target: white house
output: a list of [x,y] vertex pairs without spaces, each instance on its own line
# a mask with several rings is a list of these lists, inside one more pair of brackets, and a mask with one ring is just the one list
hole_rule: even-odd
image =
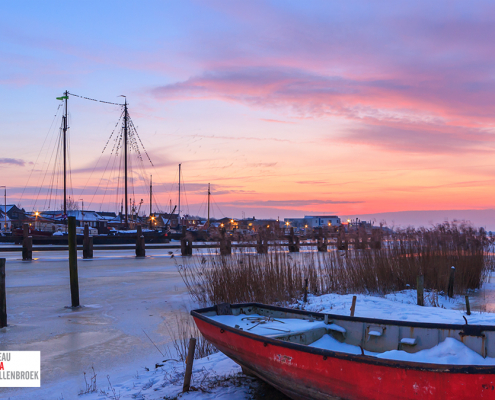
[[5,229],[9,232],[11,231],[11,221],[9,217],[1,210],[0,211],[0,231],[4,233]]
[[285,218],[284,223],[285,227],[304,228],[309,228],[314,229],[322,227],[327,227],[331,226],[333,227],[341,225],[341,219],[337,216],[323,216],[306,216],[303,218]]

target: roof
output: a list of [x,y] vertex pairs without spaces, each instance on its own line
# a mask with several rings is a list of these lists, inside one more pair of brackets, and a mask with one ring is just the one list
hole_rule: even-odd
[[0,210],[0,224],[3,221],[5,221],[5,217],[7,221],[10,221],[10,219],[7,214]]
[[[102,217],[98,212],[87,210],[89,211],[75,210],[68,210],[66,215],[76,217],[76,220],[80,221],[84,220],[85,221],[95,221],[108,220],[110,217]],[[54,210],[52,211],[44,211],[40,212],[40,216],[47,218],[58,220],[63,218],[63,210]],[[115,213],[113,217],[115,219]]]
[[339,218],[338,216],[334,215],[313,215],[309,216],[305,216],[304,218]]
[[[13,207],[14,209],[15,205],[8,205],[7,203],[7,212],[9,212]],[[0,211],[3,211],[5,209],[5,205],[0,205]]]

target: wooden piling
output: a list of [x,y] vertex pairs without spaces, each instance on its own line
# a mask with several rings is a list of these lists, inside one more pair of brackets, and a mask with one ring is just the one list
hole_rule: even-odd
[[194,355],[196,343],[196,339],[195,338],[191,338],[189,342],[188,352],[186,360],[186,369],[184,378],[183,391],[184,392],[188,392],[190,388],[191,378],[193,366],[194,359]]
[[188,234],[185,226],[182,227],[181,248],[181,255],[184,256],[192,256],[192,240]]
[[340,250],[348,250],[349,244],[348,236],[346,235],[343,227],[341,227],[340,230],[337,240],[337,249]]
[[354,295],[352,299],[352,303],[350,311],[351,313],[351,315],[349,316],[354,317],[355,310],[356,304],[357,296]]
[[226,232],[225,228],[223,228],[220,233],[221,234],[220,241],[220,254],[223,256],[231,255],[232,250],[231,239],[226,237]]
[[422,275],[418,276],[417,277],[417,305],[420,306],[424,306],[424,276]]
[[267,254],[268,252],[268,243],[264,236],[263,232],[261,230],[258,234],[257,239],[257,253],[260,254]]
[[93,237],[89,237],[89,226],[85,224],[84,228],[83,247],[83,259],[92,259],[93,257]]
[[71,299],[72,307],[77,307],[80,305],[79,298],[78,274],[77,265],[77,252],[76,229],[76,218],[73,216],[68,216],[68,236],[69,258],[70,281],[71,295]]
[[0,258],[0,328],[7,327],[7,319],[6,298],[6,293],[5,274],[6,258]]
[[293,227],[290,228],[290,233],[288,239],[288,248],[289,252],[299,252],[300,248],[300,238],[296,236],[295,236]]
[[304,289],[304,295],[303,299],[304,303],[307,303],[308,289],[308,278],[305,278]]
[[448,293],[448,297],[452,298],[454,296],[454,292],[455,274],[455,268],[456,267],[452,266],[450,272],[448,284],[448,288],[447,293]]
[[374,249],[378,250],[382,248],[382,244],[381,240],[382,240],[381,228],[377,229],[373,229],[370,243],[370,247]]
[[145,241],[144,236],[142,233],[142,228],[141,226],[137,226],[136,244],[136,248],[135,253],[136,253],[136,257],[145,257]]
[[327,239],[324,234],[322,228],[319,228],[317,240],[317,251],[320,252],[327,252],[328,250],[328,243]]
[[468,295],[465,295],[466,307],[466,313],[468,316],[471,315],[469,299]]
[[29,234],[29,225],[27,224],[23,224],[23,235],[22,254],[22,258],[24,261],[28,261],[32,260],[32,238]]

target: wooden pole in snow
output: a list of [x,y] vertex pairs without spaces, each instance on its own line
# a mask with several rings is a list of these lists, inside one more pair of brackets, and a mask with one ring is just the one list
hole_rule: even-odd
[[71,299],[72,307],[77,307],[80,305],[79,298],[78,274],[77,265],[77,258],[76,225],[76,218],[73,216],[68,216],[68,231],[69,263],[70,277]]
[[352,299],[352,303],[350,311],[351,311],[351,317],[354,317],[355,309],[356,304],[357,296],[354,295]]
[[183,387],[183,392],[188,392],[190,388],[191,378],[193,365],[195,348],[196,344],[196,340],[195,338],[191,338],[189,342],[189,346],[188,351],[186,362],[186,368]]
[[466,306],[466,312],[468,316],[471,315],[470,306],[469,299],[468,295],[465,296]]
[[7,327],[7,320],[6,299],[6,293],[5,276],[5,272],[6,258],[0,258],[0,328]]
[[422,306],[424,306],[424,276],[422,275],[418,276],[417,277],[417,305]]
[[456,267],[452,266],[450,272],[447,293],[448,291],[448,297],[452,298],[454,295],[454,288],[455,272],[455,268]]

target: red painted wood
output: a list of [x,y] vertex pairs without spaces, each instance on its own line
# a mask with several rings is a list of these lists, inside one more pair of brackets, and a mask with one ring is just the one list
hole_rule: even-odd
[[222,334],[220,328],[200,319],[194,318],[201,333],[221,351],[233,359],[250,368],[269,381],[274,379],[279,386],[294,394],[293,398],[308,399],[330,399],[334,397],[350,400],[399,400],[413,399],[429,400],[495,399],[495,374],[479,374],[451,373],[384,366],[330,357],[325,360],[323,356],[270,344],[266,345],[262,342],[225,330]]

